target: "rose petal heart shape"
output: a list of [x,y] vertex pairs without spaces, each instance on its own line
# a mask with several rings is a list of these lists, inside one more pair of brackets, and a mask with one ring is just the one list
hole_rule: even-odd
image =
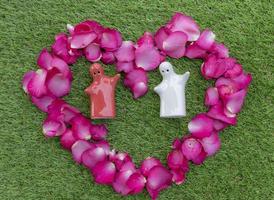
[[[75,162],[84,166],[89,169],[96,183],[112,186],[115,191],[123,195],[135,195],[146,189],[153,200],[157,199],[160,192],[169,187],[172,183],[179,184],[184,183],[191,163],[198,165],[202,164],[206,158],[212,156],[220,149],[221,143],[219,135],[224,128],[237,123],[237,115],[242,109],[249,85],[252,79],[251,75],[243,70],[242,66],[236,59],[229,56],[228,48],[224,45],[215,41],[215,35],[212,30],[208,29],[201,31],[198,25],[193,18],[182,13],[175,13],[169,21],[154,33],[146,32],[135,42],[123,40],[121,33],[116,29],[106,27],[93,20],[87,20],[75,25],[67,25],[68,33],[61,33],[56,35],[55,40],[50,49],[43,49],[40,53],[37,60],[38,70],[25,73],[22,80],[23,89],[29,96],[33,104],[48,115],[42,125],[45,138],[60,137],[60,142],[63,148],[70,151]],[[207,89],[204,98],[208,111],[195,115],[188,124],[189,133],[181,138],[175,138],[172,144],[172,148],[167,157],[166,165],[162,163],[156,157],[148,157],[141,163],[139,167],[135,165],[129,154],[111,149],[110,145],[106,139],[108,131],[106,124],[94,124],[77,109],[61,99],[70,92],[73,77],[69,66],[76,62],[80,56],[85,56],[88,61],[93,62],[101,61],[105,64],[114,64],[118,72],[124,73],[124,84],[131,92],[135,100],[148,93],[148,72],[155,69],[168,57],[179,59],[185,57],[192,59],[202,59],[201,74],[206,80],[213,79],[216,83]]]

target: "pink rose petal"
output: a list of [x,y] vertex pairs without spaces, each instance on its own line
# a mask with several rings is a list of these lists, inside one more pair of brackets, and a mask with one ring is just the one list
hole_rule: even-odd
[[192,162],[197,165],[201,165],[205,160],[207,158],[207,154],[202,147],[202,150],[199,155],[192,159]]
[[179,185],[185,182],[185,172],[183,170],[179,169],[172,169],[171,172],[172,176],[172,180],[175,184]]
[[105,140],[101,140],[101,141],[96,142],[95,146],[96,144],[96,147],[100,147],[104,149],[106,155],[109,155],[110,153],[110,147],[109,143]]
[[219,136],[217,132],[213,132],[209,137],[206,137],[201,140],[201,143],[203,147],[205,152],[206,152],[208,156],[212,156],[213,155],[220,149],[221,143]]
[[183,153],[183,154],[188,160],[192,160],[192,161],[199,156],[199,155],[202,151],[202,146],[198,140],[194,138],[190,137],[191,138],[187,138],[183,141],[181,149]]
[[154,38],[155,36],[155,42],[158,49],[163,50],[163,42],[168,38],[169,32],[167,28],[163,27],[162,27],[155,33]]
[[24,93],[28,93],[28,85],[31,80],[35,75],[36,74],[35,71],[29,71],[25,73],[23,77],[22,82],[23,90],[26,92]]
[[44,112],[48,112],[48,107],[56,98],[53,96],[46,95],[38,98],[34,96],[31,97],[31,100],[33,104],[37,106],[40,110]]
[[135,56],[135,50],[134,43],[131,41],[123,41],[121,46],[120,47],[117,51],[114,52],[115,56],[119,62],[129,62],[134,60]]
[[71,119],[72,119],[77,115],[81,112],[80,111],[74,107],[67,104],[64,104],[61,109],[61,111],[64,116],[64,121],[68,123],[70,123]]
[[219,103],[211,107],[207,113],[208,116],[214,119],[219,120],[228,124],[235,125],[236,125],[237,121],[236,117],[230,117],[226,116],[224,112],[224,108],[221,102],[219,102]]
[[208,50],[211,48],[215,40],[215,35],[211,30],[207,29],[205,29],[201,34],[197,41],[196,40],[197,45],[203,49]]
[[[53,53],[58,56],[66,62],[66,63],[71,64],[75,63],[77,59],[81,54],[80,51],[76,51],[69,48],[69,44],[67,35],[63,33],[59,33],[61,34],[56,35],[54,44],[51,47]],[[72,51],[75,53],[72,55],[68,52]]]
[[212,46],[211,47],[210,52],[211,52],[217,55],[217,57],[222,58],[228,58],[229,56],[229,51],[227,47],[223,44],[215,42],[214,42]]
[[116,172],[116,169],[114,163],[105,160],[105,161],[98,162],[94,167],[92,172],[94,176],[95,180],[96,183],[101,184],[111,185],[114,180]]
[[94,125],[92,124],[90,128],[90,130],[91,136],[93,140],[101,140],[105,138],[107,136],[108,130],[106,126],[107,125],[102,124]]
[[219,96],[218,89],[214,87],[211,87],[207,88],[205,96],[205,105],[209,106],[217,104],[219,100]]
[[140,82],[138,83],[137,83],[133,86],[132,91],[134,99],[136,99],[140,97],[145,95],[147,93],[148,89],[147,83],[146,85],[144,82]]
[[133,62],[117,62],[116,65],[116,71],[119,72],[123,72],[128,73],[134,69],[135,65],[135,63]]
[[138,39],[137,42],[137,47],[140,47],[144,45],[145,46],[154,46],[154,41],[153,34],[149,32],[144,32],[143,36]]
[[245,89],[243,89],[233,94],[226,96],[224,100],[224,104],[226,109],[231,113],[235,114],[239,112],[240,112],[241,109],[243,105],[245,97],[247,93],[247,90]]
[[195,42],[187,46],[185,54],[185,56],[191,59],[201,58],[205,58],[207,55],[207,54],[206,50],[205,50],[198,46],[199,45]]
[[179,149],[180,151],[182,143],[180,139],[179,138],[175,138],[172,144],[172,149],[177,149],[178,150]]
[[69,78],[64,76],[60,73],[50,72],[48,75],[46,84],[48,89],[51,94],[57,97],[61,97],[66,95],[69,93],[71,86],[71,82]]
[[125,163],[133,161],[132,160],[132,159],[127,153],[123,153],[121,152],[114,155],[115,156],[110,157],[110,160],[115,163],[116,168],[119,170],[121,170],[121,169]]
[[180,168],[183,164],[185,158],[184,157],[184,156],[180,150],[174,150],[168,154],[167,158],[167,162],[168,166],[172,169],[176,169]]
[[160,54],[158,50],[153,46],[147,45],[142,45],[142,46],[137,48],[135,52],[135,62],[137,67],[142,68],[146,71],[150,71],[156,69],[160,63]]
[[71,150],[72,152],[73,158],[77,163],[81,164],[82,162],[82,158],[81,158],[83,153],[90,148],[94,147],[93,146],[91,143],[85,140],[78,140],[71,146]]
[[105,64],[113,64],[116,60],[116,59],[113,52],[103,52],[102,54],[101,61]]
[[149,157],[145,159],[142,163],[140,167],[140,169],[142,173],[144,176],[148,176],[149,171],[154,167],[157,166],[162,166],[161,162],[159,162],[161,161],[157,159],[152,157]]
[[173,32],[180,31],[185,33],[188,37],[187,41],[195,41],[199,38],[200,34],[199,26],[197,24],[193,19],[192,17],[184,15],[185,14],[179,13],[178,12],[174,14],[172,18],[168,23],[166,26],[169,30]]
[[75,138],[76,137],[78,139],[88,140],[91,139],[91,126],[92,126],[89,120],[83,116],[82,115],[78,115],[72,119],[71,122],[71,127]]
[[207,60],[201,65],[201,70],[202,74],[206,79],[217,78],[224,74],[226,72],[227,68],[227,66],[220,63],[223,61],[219,59],[214,55],[210,55]]
[[48,51],[45,47],[40,53],[37,60],[37,65],[44,69],[50,69],[53,57]]
[[53,137],[62,135],[66,129],[66,127],[63,121],[58,121],[53,119],[47,118],[43,123],[43,134],[47,137]]
[[225,72],[224,77],[229,78],[234,78],[242,74],[243,70],[241,65],[239,64],[235,64],[232,69],[229,69]]
[[248,87],[252,80],[252,78],[251,74],[247,73],[245,73],[243,72],[242,74],[236,77],[232,78],[232,81],[237,85],[238,89],[243,89],[247,87]]
[[114,181],[112,185],[114,190],[118,193],[122,194],[123,195],[128,195],[131,191],[132,189],[128,186],[127,182],[132,174],[135,172],[135,168],[134,170],[129,170],[131,169],[127,170],[121,171],[117,173]]
[[137,68],[139,69],[134,69],[125,75],[124,84],[127,87],[129,87],[135,99],[145,95],[148,90],[147,84],[148,80],[147,73],[141,68]]
[[94,43],[90,43],[84,50],[85,57],[86,57],[88,61],[92,62],[96,62],[100,60],[102,56],[101,49],[100,51],[100,47],[99,45]]
[[82,154],[82,158],[83,165],[92,170],[93,168],[98,162],[105,161],[107,157],[105,152],[103,148],[99,147],[95,147],[87,150]]
[[161,166],[154,166],[148,173],[147,182],[146,187],[149,192],[152,199],[156,199],[158,195],[158,194],[161,190],[165,189],[171,185],[172,181],[172,175],[165,167]]
[[192,133],[193,136],[199,138],[208,137],[211,133],[213,130],[213,120],[210,118],[205,114],[201,113],[202,114],[198,114],[189,122],[188,127],[189,132]]
[[81,49],[86,47],[92,42],[96,39],[97,35],[93,32],[89,32],[91,33],[78,34],[74,34],[71,39],[70,43],[70,47],[74,49]]
[[43,69],[40,69],[36,71],[35,74],[29,82],[27,86],[27,90],[31,96],[40,97],[46,94],[47,90],[45,84],[46,79],[47,75],[47,71]]
[[182,32],[177,31],[172,33],[163,41],[163,51],[169,56],[173,58],[180,58],[184,56],[185,52],[185,47],[187,40],[187,36],[186,34]]
[[60,142],[62,146],[64,149],[71,150],[72,145],[76,142],[77,139],[73,136],[73,132],[69,129],[65,129],[67,130],[61,135]]
[[143,191],[144,187],[145,187],[146,181],[145,177],[140,173],[138,172],[136,172],[132,174],[127,181],[126,184],[128,187],[130,191],[130,194],[137,194]]
[[102,34],[101,41],[101,48],[103,48],[107,51],[114,51],[118,49],[121,46],[122,42],[122,38],[120,32],[115,29],[111,29],[107,28],[107,30],[106,28]]
[[215,131],[221,131],[222,130],[228,126],[228,124],[223,122],[219,120],[214,120],[213,125]]

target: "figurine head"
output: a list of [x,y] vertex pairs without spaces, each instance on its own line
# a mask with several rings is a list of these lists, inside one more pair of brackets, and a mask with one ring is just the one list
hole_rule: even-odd
[[104,71],[102,67],[99,63],[95,63],[91,65],[90,70],[90,75],[94,78],[92,79],[97,80],[99,79],[104,75]]
[[160,72],[163,77],[168,77],[173,74],[174,74],[173,66],[172,66],[170,62],[164,61],[166,62],[162,62],[159,67]]

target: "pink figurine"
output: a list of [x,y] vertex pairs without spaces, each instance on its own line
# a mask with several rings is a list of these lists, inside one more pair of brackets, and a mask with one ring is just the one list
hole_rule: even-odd
[[85,89],[85,93],[89,95],[90,97],[90,113],[91,119],[113,118],[114,118],[116,114],[115,103],[115,88],[118,81],[120,77],[120,74],[117,74],[113,77],[111,77],[104,75],[104,71],[101,65],[97,63],[91,65],[90,70],[90,74],[93,78],[93,81],[89,87]]

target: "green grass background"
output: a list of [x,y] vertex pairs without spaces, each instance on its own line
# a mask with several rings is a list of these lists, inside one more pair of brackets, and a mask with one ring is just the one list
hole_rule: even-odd
[[[150,199],[146,192],[137,196],[123,197],[113,192],[111,187],[96,185],[87,170],[75,164],[69,153],[61,148],[57,139],[45,139],[41,132],[41,125],[45,115],[33,106],[21,88],[20,81],[26,71],[36,69],[36,58],[41,49],[52,44],[56,33],[65,31],[66,23],[74,24],[88,18],[97,20],[106,26],[115,27],[121,31],[125,40],[135,40],[145,31],[154,31],[168,20],[174,11],[181,11],[194,17],[203,29],[209,27],[216,33],[218,41],[225,43],[230,48],[230,55],[237,58],[247,71],[252,73],[253,79],[244,107],[238,118],[239,122],[237,126],[226,129],[221,135],[222,147],[217,155],[209,159],[201,166],[192,166],[185,184],[172,187],[161,193],[159,200],[233,199],[237,200],[256,199],[274,199],[274,169],[273,160],[274,142],[273,138],[274,128],[274,59],[273,39],[274,25],[273,2],[265,0],[225,1],[203,0],[189,1],[82,1],[48,0],[40,1],[0,0],[0,118],[0,199],[87,199],[91,200],[108,199],[113,200],[122,199],[133,200]],[[110,132],[108,138],[115,149],[129,152],[137,163],[148,156],[157,156],[164,162],[173,138],[186,134],[188,121],[197,113],[204,111],[203,100],[204,91],[211,83],[202,79],[199,70],[201,61],[171,60],[179,74],[189,70],[191,74],[187,87],[187,117],[180,119],[159,119],[159,97],[151,91],[144,97],[136,101],[132,99],[129,91],[119,84],[117,91],[117,116],[115,120],[107,121]],[[88,74],[89,63],[82,58],[72,68],[75,77],[71,93],[65,98],[68,102],[77,107],[88,117],[88,99],[82,90],[91,83]],[[150,90],[161,81],[160,73],[156,71],[149,74],[150,80]],[[106,74],[114,74],[113,66],[106,66]]]

